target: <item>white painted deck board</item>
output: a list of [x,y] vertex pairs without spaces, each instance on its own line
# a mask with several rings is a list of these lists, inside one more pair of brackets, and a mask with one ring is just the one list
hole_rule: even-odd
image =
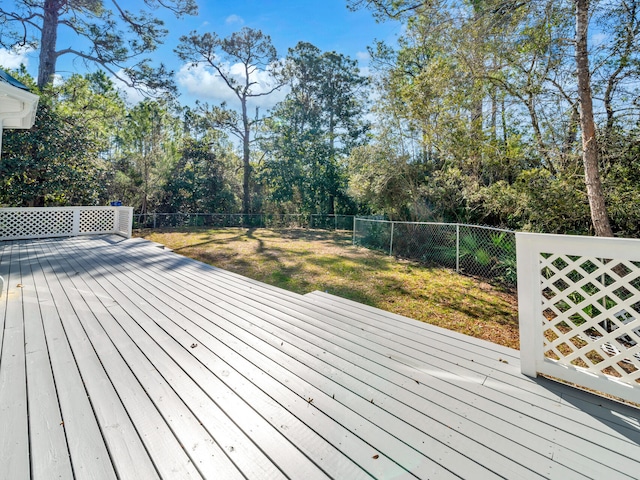
[[[584,463],[588,464],[590,463],[590,459],[583,457],[579,456],[577,460],[581,462],[579,463]],[[599,468],[600,468],[600,464],[594,463],[595,464],[591,465],[593,471],[597,473]],[[524,451],[520,453],[522,453],[522,458],[526,460],[529,460],[530,455],[525,454],[529,451],[527,450]],[[565,456],[570,456],[571,454],[569,453],[565,453]],[[533,459],[532,461],[535,461],[535,455]],[[515,453],[511,451],[510,453]],[[196,300],[191,300],[194,301]]]
[[[446,347],[459,346],[455,344],[451,345],[440,337],[440,342],[436,343],[437,357],[449,358],[449,366],[442,366],[445,370],[454,366],[462,366],[467,375],[475,371],[480,375],[479,381],[487,384],[493,382],[493,376],[499,380],[495,382],[498,386],[499,396],[504,398],[505,386],[510,395],[519,396],[522,392],[527,402],[532,401],[536,405],[540,400],[539,396],[543,396],[550,409],[544,411],[553,411],[555,405],[562,403],[562,395],[567,392],[567,389],[551,382],[546,389],[540,389],[535,382],[521,375],[519,371],[519,361],[516,356],[516,361],[509,364],[505,364],[499,360],[509,358],[504,353],[510,353],[509,357],[514,358],[513,350],[449,331],[447,336],[462,339],[468,344],[481,346],[487,353],[482,356],[490,359],[490,364],[484,359],[477,356],[465,357],[465,348],[457,349],[461,352],[452,359],[448,352],[442,350],[442,344]],[[434,353],[430,335],[433,330],[441,334],[443,329],[415,321],[421,341],[425,341],[426,350],[430,355]],[[568,389],[573,394],[593,401],[596,397],[572,389]],[[365,326],[374,319],[370,315],[364,318]],[[629,419],[619,420],[618,425],[626,425]],[[331,307],[326,304],[323,309],[325,313],[324,317],[326,321],[326,313]],[[635,429],[625,433],[633,436],[639,432]],[[387,316],[395,315],[378,310],[379,314]],[[294,302],[300,301],[294,297],[293,301],[287,302],[289,307]],[[249,281],[253,283],[252,292],[256,291],[255,281]],[[372,312],[378,309],[362,306]],[[606,416],[605,423],[614,417]],[[350,313],[346,321],[353,320]],[[535,393],[531,395],[527,394],[530,390]],[[342,324],[346,318],[340,318]],[[495,397],[491,401],[498,401]],[[341,302],[350,302],[342,299]],[[635,437],[634,442],[640,439]],[[581,417],[577,422],[582,422]],[[268,287],[273,291],[274,287]],[[552,424],[556,424],[556,418]]]
[[[268,375],[260,371],[245,356],[243,345],[236,342],[231,349],[227,345],[235,341],[222,329],[215,329],[212,334],[206,331],[212,327],[212,321],[204,316],[193,315],[199,310],[194,306],[188,308],[180,304],[180,296],[173,292],[156,288],[157,280],[150,276],[138,277],[139,269],[123,270],[123,274],[118,279],[125,281],[124,290],[129,292],[146,291],[147,295],[157,295],[165,298],[165,302],[152,302],[156,311],[154,318],[158,321],[157,309],[161,308],[163,318],[185,317],[179,328],[162,321],[163,328],[171,329],[176,338],[185,337],[185,328],[189,335],[183,341],[185,345],[198,344],[192,351],[214,370],[222,371],[221,377],[233,390],[243,392],[244,397],[251,399],[254,408],[266,418],[308,456],[319,459],[326,458],[333,459],[324,467],[338,477],[345,475],[349,478],[360,478],[362,472],[337,450],[309,429],[310,424],[324,425],[326,421],[316,415],[315,408],[311,409],[306,397],[297,395],[276,382]],[[294,478],[313,478],[313,470],[295,470],[296,460],[295,452],[288,452],[286,446],[279,445],[277,433],[264,438],[262,447],[276,457],[284,460],[283,467]],[[360,448],[359,455],[361,460],[389,473],[396,467],[392,463],[386,466],[383,458],[373,462],[371,457],[376,453],[370,448]],[[354,437],[337,425],[329,433],[342,441]],[[213,344],[216,356],[222,360],[222,365],[200,345]],[[194,321],[205,328],[196,328],[188,323]],[[245,421],[246,415],[245,411],[236,421]],[[167,294],[170,301],[175,295],[179,300],[167,302]],[[254,430],[253,436],[259,436],[254,427],[246,425]],[[200,383],[206,385],[210,383],[206,378]],[[357,445],[357,439],[353,438],[351,442]],[[131,278],[137,278],[139,283],[135,283]],[[123,263],[116,268],[123,268]],[[245,382],[249,379],[253,384]],[[245,377],[244,382],[239,376]]]
[[[552,399],[554,403],[559,400],[563,404],[568,406],[572,404],[562,399],[569,397],[575,402],[581,402],[582,408],[577,408],[575,413],[581,417],[570,423],[565,415],[550,415],[548,424],[557,427],[564,428],[573,435],[580,433],[582,437],[589,438],[596,433],[581,428],[583,411],[587,409],[595,416],[606,411],[597,405],[599,398],[574,389],[568,389],[548,381],[548,385],[552,390],[562,393],[554,393]],[[616,418],[609,416],[603,419],[606,423],[615,419],[617,426],[628,426],[630,419],[635,427],[625,433],[623,440],[635,448],[636,443],[640,442],[640,431],[637,419],[623,416]],[[343,305],[356,306],[352,311],[357,311],[357,303],[322,292],[312,292],[304,297],[319,297],[324,300],[324,309],[330,309],[334,307],[339,308]],[[553,405],[550,410],[544,410],[537,407],[531,412],[531,405],[526,402],[517,410],[534,418],[539,419],[547,417],[553,412]],[[505,414],[504,408],[514,407],[522,401],[518,398],[507,397],[508,405],[500,401],[501,394],[490,395],[490,403],[499,406],[501,415]],[[362,310],[368,312],[367,319],[372,321],[374,316],[382,316],[389,317],[394,315],[371,307],[363,306]],[[503,370],[509,370],[513,375],[513,380],[521,380],[522,376],[519,372],[519,358],[516,357],[511,368],[506,365],[502,366]],[[510,386],[511,382],[506,381],[502,377],[499,382],[489,378],[483,384],[488,385],[495,384],[497,390],[503,391],[505,385]],[[458,337],[458,341],[473,342],[473,338],[452,332],[448,332],[449,336]],[[419,326],[430,332],[438,333],[443,329],[429,325],[419,324]],[[628,412],[632,415],[638,415],[636,410],[618,404],[618,409]],[[513,383],[514,391],[520,392],[524,390],[521,383]],[[624,450],[624,446],[609,438],[608,443],[613,441],[616,448]],[[417,334],[423,339],[426,332],[417,330]],[[443,341],[438,349],[450,344]],[[502,354],[506,348],[502,347],[503,351],[500,358],[509,358]],[[633,441],[629,443],[628,436],[633,436]],[[598,432],[602,433],[602,427],[598,425]],[[396,314],[399,319],[409,320]],[[478,363],[477,357],[473,357],[475,363]],[[491,405],[487,405],[482,408],[489,409]],[[490,344],[492,350],[496,345]],[[492,360],[495,366],[495,356]],[[533,401],[536,399],[528,398]]]
[[[458,459],[454,461],[449,460],[449,464],[454,465],[459,471],[464,468],[466,462],[468,465],[467,469],[460,472],[465,475],[469,475],[482,469],[482,466],[468,460],[466,457],[462,456],[453,449],[436,441],[432,442],[431,449],[436,451],[433,453],[436,454],[438,449],[443,450],[442,454],[448,456],[452,455]],[[373,432],[363,435],[367,438],[374,438],[381,444],[389,445],[394,443],[396,437],[390,437],[388,431],[376,429],[380,425],[374,425],[371,421],[371,426],[376,427]],[[378,408],[370,403],[369,399],[360,398],[360,408],[349,408],[354,412],[365,409],[370,408],[376,412],[374,414],[378,416],[376,423],[380,424],[385,420],[387,412]],[[184,295],[190,297],[188,301],[191,303],[198,303],[200,297],[194,296],[188,291],[196,287],[194,286],[180,292],[180,291],[172,295],[175,301],[179,303]],[[307,392],[302,395],[304,399],[317,397],[317,389],[308,385],[299,387]],[[407,437],[409,437],[413,428],[409,422],[404,424],[405,430],[400,433],[394,432],[403,438],[403,442],[411,443]],[[452,436],[455,441],[457,434],[449,432],[449,427],[444,427],[441,425],[433,425],[432,428],[445,428],[443,435],[447,437]],[[487,449],[482,444],[472,444],[472,446],[481,450],[485,450],[490,456],[493,452]],[[263,362],[268,361],[271,355],[276,355],[280,352],[265,352]],[[392,430],[402,426],[401,422],[393,421],[390,423]],[[307,370],[298,375],[300,378],[312,375],[312,371]],[[277,371],[277,365],[283,366],[284,362],[279,362],[271,367],[273,371]],[[344,418],[353,417],[354,413],[342,415]],[[509,469],[507,473],[513,478],[513,469]],[[204,309],[202,313],[205,317],[207,314],[206,307],[201,305]],[[400,452],[405,448],[402,444],[397,446]],[[135,274],[139,269],[133,268],[130,274]],[[359,426],[361,430],[368,427],[366,421],[364,426]],[[421,443],[416,440],[412,448]],[[318,384],[314,380],[311,385],[314,387]],[[180,284],[176,281],[174,285],[179,288]],[[461,437],[457,440],[464,441],[464,437]],[[424,435],[420,431],[417,436]],[[411,456],[416,457],[416,453],[412,453]],[[358,418],[357,412],[354,418]],[[247,341],[251,340],[250,336]],[[291,369],[288,371],[293,373]]]
[[[53,259],[51,269],[61,272],[56,276],[59,283],[59,293],[67,297],[68,305],[77,312],[84,311],[84,315],[77,320],[105,370],[87,374],[100,377],[102,383],[88,385],[88,392],[101,425],[104,437],[113,459],[113,463],[120,478],[159,478],[158,472],[166,474],[188,465],[184,470],[184,478],[202,478],[190,464],[188,458],[170,429],[155,409],[153,404],[131,370],[122,359],[112,343],[113,339],[102,329],[104,325],[104,312],[97,309],[93,301],[85,303],[81,292],[89,292],[84,288],[76,289],[66,271],[74,278],[81,275],[79,269],[70,269]],[[152,428],[156,434],[148,437],[144,432]],[[156,453],[155,461],[151,460],[148,450]]]
[[21,274],[25,287],[21,289],[23,296],[24,328],[25,334],[25,351],[27,374],[29,417],[32,479],[72,478],[72,471],[55,384],[49,356],[39,298],[37,293],[33,271],[39,272],[39,264],[26,249],[21,249],[20,256]]
[[[525,389],[531,385],[535,386],[535,382],[519,374],[519,370],[518,365],[505,365],[499,362],[499,355],[494,355],[493,364],[494,362],[494,368],[488,368],[478,366],[482,362],[471,362],[471,361],[464,365],[465,369],[458,368],[457,371],[467,371],[472,372],[474,368],[479,370],[478,375],[474,376],[468,373],[467,374],[471,380],[476,379],[477,383],[483,383],[490,374],[499,375],[503,375],[507,370],[518,383],[512,385],[519,391]],[[554,404],[560,403],[561,397],[554,391],[549,392],[542,392],[548,395]],[[458,357],[454,356],[450,356],[451,362],[448,368],[452,368],[451,365],[456,367],[460,365],[454,365],[453,361],[458,362]],[[217,280],[212,279],[208,284],[209,286]],[[347,318],[339,318],[344,323]],[[493,345],[486,342],[483,343],[492,347]],[[189,290],[185,290],[186,295],[190,294]],[[405,359],[407,362],[411,363],[410,359]],[[327,317],[325,316],[322,320],[326,321]],[[239,298],[243,298],[241,293]],[[485,350],[489,350],[485,345]],[[192,288],[197,288],[197,284],[195,287],[189,287]],[[479,340],[471,339],[477,342]],[[420,326],[419,322],[415,322]],[[539,388],[537,393],[540,393]],[[438,355],[442,355],[439,352]]]
[[[131,284],[104,280],[99,274],[106,271],[95,261],[90,263],[98,275],[94,278],[87,279],[87,285],[92,291],[102,293],[101,298],[111,294],[119,302],[110,309],[131,339],[131,348],[125,347],[122,351],[126,353],[138,347],[171,385],[175,392],[194,413],[203,426],[216,433],[216,442],[226,449],[248,478],[284,478],[283,474],[238,426],[231,421],[213,398],[235,412],[237,418],[254,437],[259,436],[260,422],[248,406],[238,405],[239,398],[200,363],[192,353],[203,351],[190,349],[198,339],[186,333],[183,328],[172,328],[171,319],[155,308],[144,308],[152,306],[136,293],[137,288]],[[291,445],[278,442],[278,431],[261,433],[263,448],[272,455],[281,456],[280,461],[287,459],[291,464],[295,463],[296,449]],[[306,478],[314,478],[313,471],[296,471]],[[133,370],[139,368],[140,360],[132,360],[129,364]],[[163,381],[156,378],[151,384]]]
[[24,346],[24,325],[22,307],[22,292],[20,287],[22,280],[19,263],[19,255],[15,248],[11,248],[7,280],[8,285],[12,286],[7,293],[7,306],[5,311],[3,340],[0,361],[0,423],[2,430],[0,441],[0,459],[1,471],[9,478],[29,478],[30,474],[27,411],[26,368]]
[[[187,259],[142,241],[107,236],[0,243],[0,270],[18,283],[32,277],[34,285],[0,299],[0,381],[13,379],[0,395],[18,419],[0,409],[0,416],[23,426],[23,442],[2,433],[1,441],[15,456],[0,455],[0,470],[29,475],[29,467],[51,463],[64,479],[72,467],[76,478],[90,478],[87,469],[95,467],[95,478],[185,478],[232,478],[237,474],[249,478],[635,478],[640,470],[640,428],[637,410],[544,380],[532,380],[519,374],[518,352],[318,292],[301,296]],[[48,440],[65,457],[61,431],[68,446],[67,462],[40,454]],[[46,399],[33,419],[27,420],[28,397]],[[25,335],[38,349],[26,355],[23,343],[13,344],[16,336]],[[64,422],[56,429],[42,421],[45,410]],[[108,428],[121,420],[125,428]]]
[[[589,464],[591,460],[587,457],[581,457],[583,458],[578,457],[576,460],[580,463],[584,463]],[[557,455],[565,451],[563,449],[556,446],[555,451],[551,453]],[[599,466],[600,465],[596,464],[591,466],[595,476],[597,474]],[[566,457],[570,457],[576,452],[565,452],[564,455]],[[182,293],[190,294],[189,290],[185,290],[186,291]],[[197,285],[195,285],[190,288],[197,288]],[[191,301],[196,301],[196,299],[192,299]]]
[[[193,292],[189,292],[189,290],[193,290],[193,289],[197,290],[197,285],[193,285],[182,293],[186,293],[188,295]],[[598,464],[595,464],[591,467],[597,472],[599,467]],[[191,302],[197,302],[197,301],[199,297],[196,297],[189,300]],[[581,459],[583,462],[589,463],[589,459],[583,459],[585,458]],[[527,458],[529,456],[523,454],[526,453],[522,451],[523,455],[523,458]],[[179,287],[179,284],[176,283],[176,287]],[[179,301],[179,298],[175,300]],[[508,472],[512,474],[514,472]],[[535,461],[535,458],[532,460]]]

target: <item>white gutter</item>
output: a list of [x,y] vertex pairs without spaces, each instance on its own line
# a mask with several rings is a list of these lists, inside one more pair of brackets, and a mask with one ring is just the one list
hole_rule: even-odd
[[35,121],[36,114],[39,97],[36,95],[16,87],[0,80],[0,156],[2,145],[2,133],[3,129],[11,128],[20,129],[28,129],[32,127]]

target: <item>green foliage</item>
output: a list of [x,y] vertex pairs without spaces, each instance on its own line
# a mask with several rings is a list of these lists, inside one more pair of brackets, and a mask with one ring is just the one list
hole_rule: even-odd
[[620,236],[640,237],[640,209],[636,207],[640,204],[640,163],[638,159],[640,155],[640,141],[638,135],[640,129],[636,126],[627,133],[623,130],[619,129],[612,133],[605,144],[606,148],[603,152],[603,156],[606,160],[603,176],[604,189],[607,194],[607,204],[614,229]]
[[51,91],[55,93],[56,107],[60,114],[70,119],[76,124],[82,124],[90,131],[101,153],[107,153],[112,147],[112,142],[126,114],[125,103],[113,83],[102,70],[82,76],[74,74],[58,86],[49,87]]
[[211,212],[220,212],[224,213],[236,211],[238,206],[238,199],[232,187],[236,185],[228,177],[231,171],[230,164],[231,152],[230,147],[219,141],[212,144],[208,141],[189,138],[185,140],[180,152],[179,159],[172,168],[166,185],[164,189],[165,194],[160,204],[160,210],[164,212],[182,212],[186,213]]
[[364,224],[366,229],[364,233],[358,232],[356,243],[370,249],[382,251],[389,254],[391,238],[391,228],[389,223],[379,222],[374,222],[370,223],[368,222]]
[[554,177],[546,169],[530,169],[522,172],[513,184],[498,182],[479,191],[477,201],[482,204],[487,214],[499,219],[501,223],[510,227],[532,231],[552,233],[578,233],[588,231],[590,222],[587,198],[579,177]]
[[[28,45],[37,47],[41,50],[38,79],[39,88],[52,83],[53,75],[57,72],[56,63],[61,56],[70,55],[103,68],[131,85],[147,87],[152,90],[171,87],[171,78],[163,65],[154,69],[143,55],[156,49],[168,33],[163,21],[151,12],[163,8],[178,16],[197,14],[196,2],[192,0],[145,0],[141,2],[127,2],[126,6],[115,1],[91,0],[65,0],[40,2],[17,0],[6,6],[0,6],[0,46],[10,49],[14,47]],[[61,49],[56,50],[56,39],[65,35],[75,39],[71,45],[67,44]]]
[[[179,119],[172,112],[167,102],[147,99],[130,108],[120,127],[116,139],[119,149],[117,163],[121,165],[120,174],[113,178],[114,190],[126,196],[118,198],[141,213],[154,211],[163,195],[163,191],[170,173],[178,159],[178,151],[181,140]],[[135,189],[129,189],[130,185],[136,185]],[[126,194],[133,194],[129,198]]]
[[101,201],[105,194],[103,181],[105,166],[98,156],[99,146],[90,128],[75,116],[69,116],[53,102],[50,93],[45,92],[41,95],[35,125],[31,130],[10,130],[4,132],[2,161],[0,161],[0,203],[6,206],[25,206],[94,205]]
[[365,78],[360,76],[356,61],[335,52],[322,52],[311,44],[300,42],[295,48],[290,50],[283,73],[291,88],[287,97],[274,108],[264,130],[267,138],[261,142],[265,157],[259,177],[267,188],[269,203],[277,205],[288,205],[293,209],[307,213],[349,213],[353,206],[346,191],[347,179],[344,159],[351,149],[361,143],[368,128],[363,118]]
[[[352,192],[372,210],[396,216],[413,208],[426,220],[443,220],[493,224],[519,229],[564,233],[592,233],[583,166],[574,44],[565,40],[575,35],[575,8],[571,1],[511,2],[500,0],[414,2],[379,0],[353,0],[348,3],[351,9],[368,8],[378,19],[400,21],[405,29],[394,47],[380,42],[369,50],[378,75],[378,128],[373,146],[365,152],[353,151]],[[638,235],[638,197],[637,154],[631,152],[637,136],[634,121],[640,111],[630,100],[639,96],[640,17],[635,2],[590,2],[591,24],[607,35],[607,41],[595,42],[588,53],[594,70],[591,80],[598,122],[602,175],[610,217],[618,235]],[[408,174],[405,166],[424,165],[423,176]]]
[[[203,63],[227,80],[241,107],[199,105],[189,110],[161,100],[127,106],[105,72],[73,76],[43,91],[37,124],[32,132],[5,131],[0,200],[10,205],[93,203],[119,199],[141,211],[234,211],[242,197],[242,209],[272,213],[377,213],[401,220],[436,220],[494,225],[526,230],[557,233],[591,233],[580,137],[580,107],[577,96],[573,46],[566,39],[574,36],[574,4],[568,0],[529,2],[493,0],[415,2],[382,0],[350,0],[350,8],[369,8],[378,18],[403,22],[397,45],[377,44],[371,47],[373,78],[362,77],[356,61],[336,52],[323,52],[309,43],[300,42],[281,65],[268,35],[248,27],[223,39],[214,33],[184,35],[177,50],[181,60]],[[594,43],[589,51],[596,111],[598,152],[608,210],[616,235],[640,236],[640,150],[638,121],[640,89],[640,20],[635,2],[591,2],[592,21],[608,40]],[[87,28],[81,32],[100,42],[93,54],[110,66],[132,66],[141,80],[153,72],[143,60],[133,67],[126,56],[152,50],[164,34],[160,20],[143,10],[129,19],[146,22],[140,31],[127,33],[127,23],[105,1],[58,2],[65,27]],[[504,251],[503,243],[472,243],[481,239],[463,238],[464,261],[512,277],[514,270],[509,260],[496,261],[491,251]],[[255,81],[257,71],[270,71],[273,90],[288,82],[290,93],[264,118],[247,110],[249,97],[270,93]],[[15,2],[21,7],[0,26],[1,43],[38,40],[36,31],[16,29],[29,13],[41,13],[44,3]],[[194,5],[190,0],[160,2],[176,13],[192,13]],[[241,159],[234,151],[221,130],[242,141]],[[245,66],[245,75],[235,75],[229,67],[239,62]],[[33,79],[21,76],[23,83],[34,86]],[[373,127],[367,121],[370,112],[376,117]],[[447,246],[438,255],[451,257]]]
[[[203,64],[212,69],[224,82],[239,100],[241,114],[228,108],[224,102],[219,106],[210,108],[206,104],[202,106],[207,119],[213,128],[221,128],[238,138],[242,144],[243,194],[242,199],[242,209],[244,214],[249,214],[252,209],[252,197],[253,167],[251,163],[251,144],[254,139],[255,128],[262,122],[257,110],[255,119],[249,114],[247,102],[253,98],[271,94],[282,86],[280,75],[280,64],[277,60],[277,52],[269,36],[260,31],[245,26],[241,31],[236,32],[225,38],[221,38],[215,33],[198,34],[195,30],[188,35],[180,37],[180,44],[175,51],[180,59],[190,62],[193,66]],[[256,78],[261,72],[270,77],[272,84],[267,86],[259,84]],[[234,69],[240,65],[241,74]]]

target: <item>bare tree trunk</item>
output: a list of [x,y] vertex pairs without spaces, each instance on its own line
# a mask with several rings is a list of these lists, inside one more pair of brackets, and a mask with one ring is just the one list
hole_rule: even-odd
[[250,157],[250,125],[247,110],[247,102],[246,98],[241,98],[242,110],[243,132],[242,141],[243,139],[243,199],[242,204],[243,214],[248,215],[250,212],[250,176],[251,172]]
[[38,75],[37,85],[41,89],[46,85],[52,81],[55,72],[57,56],[56,49],[60,7],[65,2],[62,0],[45,0],[43,10],[43,19],[40,48]]
[[575,0],[576,10],[576,59],[578,83],[578,91],[580,103],[580,118],[582,134],[583,158],[587,191],[590,206],[592,222],[597,236],[611,237],[613,234],[606,209],[604,195],[599,173],[598,150],[591,92],[587,37],[589,18],[589,0]]
[[[329,161],[333,167],[330,168],[334,168],[335,158],[335,129],[336,127],[334,117],[334,112],[331,110],[329,120],[329,128],[330,156]],[[331,184],[331,191],[328,192],[328,214],[335,214],[335,192],[334,190],[335,184]]]

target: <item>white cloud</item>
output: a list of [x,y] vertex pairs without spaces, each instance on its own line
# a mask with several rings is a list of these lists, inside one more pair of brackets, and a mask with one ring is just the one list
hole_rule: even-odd
[[226,18],[225,23],[226,24],[228,25],[233,24],[243,25],[244,23],[244,19],[236,14],[232,14]]
[[[239,101],[235,94],[215,70],[202,64],[191,67],[189,63],[181,67],[176,76],[178,85],[186,90],[186,93],[198,99],[206,101],[227,102],[230,108],[239,108]],[[269,92],[275,86],[275,81],[267,71],[255,69],[250,75],[250,80],[257,83],[252,87],[252,93],[256,94]],[[287,95],[287,89],[281,88],[268,95],[255,97],[250,100],[251,107],[271,108]],[[243,65],[238,63],[233,65],[224,65],[226,71],[230,73],[230,76],[240,83],[244,82],[245,78]]]
[[23,64],[26,66],[28,66],[29,59],[28,54],[35,50],[32,48],[25,48],[13,50],[9,50],[0,48],[0,66],[9,69],[17,69]]
[[370,60],[370,54],[367,52],[358,51],[356,55],[357,59],[361,61],[366,61]]
[[53,73],[53,78],[52,82],[54,86],[59,86],[64,84],[64,78],[62,75],[55,73],[54,75]]

